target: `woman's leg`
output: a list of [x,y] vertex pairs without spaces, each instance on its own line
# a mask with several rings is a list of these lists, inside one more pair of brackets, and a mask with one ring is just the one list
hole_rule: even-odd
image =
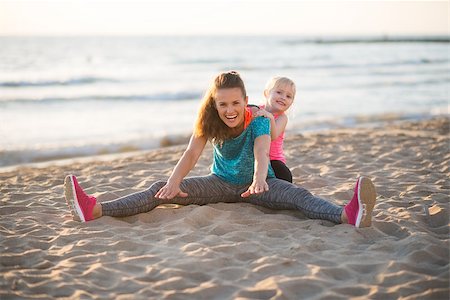
[[102,209],[102,215],[117,217],[122,217],[129,216],[150,211],[161,204],[176,204],[185,205],[192,204],[203,205],[211,203],[226,202],[239,202],[238,194],[235,188],[214,175],[207,176],[192,177],[184,179],[180,185],[182,191],[187,193],[188,197],[178,197],[168,200],[155,198],[154,195],[167,183],[163,181],[158,181],[151,185],[149,189],[122,197],[114,200],[101,203]]
[[321,198],[315,196],[305,189],[280,179],[272,178],[267,180],[269,187],[269,191],[259,195],[253,195],[248,199],[252,203],[274,209],[297,209],[304,213],[308,218],[328,220],[337,223],[341,223],[341,217],[343,210],[343,208]]
[[270,162],[273,169],[276,177],[279,179],[281,179],[289,182],[292,183],[292,174],[288,167],[286,166],[284,162],[277,160],[271,160]]

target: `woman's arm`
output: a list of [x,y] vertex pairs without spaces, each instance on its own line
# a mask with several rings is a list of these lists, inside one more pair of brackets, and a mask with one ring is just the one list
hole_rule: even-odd
[[269,135],[265,134],[260,136],[255,139],[254,147],[255,165],[253,181],[247,191],[241,194],[241,197],[247,197],[253,194],[257,194],[262,193],[269,190],[269,187],[266,181],[268,171],[269,159],[269,152],[271,139]]
[[156,193],[155,197],[162,199],[171,199],[177,196],[186,197],[189,195],[182,191],[179,186],[181,182],[184,178],[192,169],[196,164],[207,142],[206,138],[202,137],[196,137],[192,135],[188,146],[172,172],[165,186],[164,186]]
[[263,109],[261,109],[255,113],[255,116],[262,116],[267,118],[270,120],[271,132],[271,140],[275,140],[284,131],[287,124],[288,119],[286,115],[284,113],[278,116],[278,117],[275,121],[275,118],[272,113],[269,112]]

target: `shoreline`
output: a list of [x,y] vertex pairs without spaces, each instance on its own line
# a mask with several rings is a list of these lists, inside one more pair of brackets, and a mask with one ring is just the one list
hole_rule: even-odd
[[[326,134],[335,130],[347,129],[370,128],[384,127],[403,122],[414,121],[426,121],[437,118],[450,118],[449,114],[423,114],[419,116],[415,115],[403,115],[395,113],[391,114],[364,116],[359,116],[348,119],[337,119],[325,121],[311,122],[304,123],[294,128],[288,128],[286,131],[286,136],[308,134]],[[24,167],[37,168],[44,168],[53,164],[58,165],[65,165],[78,162],[85,162],[99,160],[103,161],[127,157],[135,155],[139,155],[147,152],[170,147],[182,145],[186,146],[189,140],[190,134],[180,134],[176,135],[170,135],[163,137],[159,140],[159,146],[139,149],[138,146],[131,144],[123,144],[119,149],[120,151],[108,153],[97,153],[71,156],[66,153],[67,157],[52,156],[46,156],[40,157],[38,161],[32,161],[23,163],[0,166],[0,173],[11,171]]]

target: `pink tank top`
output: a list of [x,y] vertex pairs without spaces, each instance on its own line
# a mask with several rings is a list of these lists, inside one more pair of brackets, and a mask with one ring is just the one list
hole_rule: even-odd
[[[270,150],[269,154],[270,160],[277,160],[281,161],[286,164],[286,159],[284,155],[283,145],[285,134],[284,130],[275,140],[271,141]],[[274,114],[275,121],[277,118],[278,120],[279,115]],[[260,108],[264,109],[266,105],[260,105]]]
[[[283,146],[283,145],[285,134],[284,130],[275,140],[271,141],[270,151],[269,156],[270,156],[270,160],[277,160],[281,161],[286,164],[286,160],[284,155]],[[278,115],[274,115],[275,119],[275,121],[278,117]]]

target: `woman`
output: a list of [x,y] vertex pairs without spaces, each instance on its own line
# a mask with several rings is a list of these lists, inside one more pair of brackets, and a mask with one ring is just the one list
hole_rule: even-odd
[[[146,190],[98,204],[95,197],[85,194],[73,174],[65,178],[65,196],[75,220],[84,222],[104,216],[124,217],[149,211],[161,204],[172,203],[184,205],[193,204],[201,205],[220,202],[248,202],[274,209],[296,209],[301,211],[309,218],[328,220],[337,223],[347,223],[360,227],[367,227],[371,225],[372,212],[376,198],[375,189],[370,179],[361,177],[357,181],[353,198],[344,208],[313,195],[305,189],[285,181],[275,178],[273,170],[269,164],[270,132],[270,120],[263,117],[257,117],[250,121],[249,113],[246,108],[248,101],[244,84],[238,72],[230,71],[218,75],[204,97],[198,115],[193,134],[187,148],[174,169],[167,182],[157,181]],[[208,141],[213,143],[213,163],[210,175],[184,178],[195,165]]]

